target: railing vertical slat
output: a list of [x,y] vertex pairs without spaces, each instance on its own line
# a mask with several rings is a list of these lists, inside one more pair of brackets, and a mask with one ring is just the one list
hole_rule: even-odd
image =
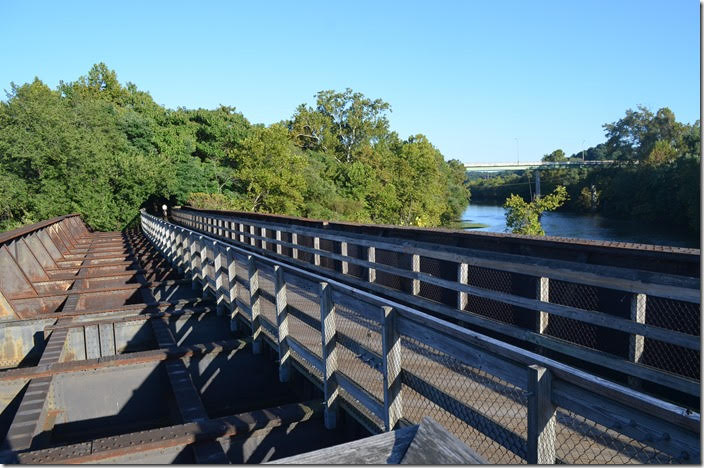
[[279,378],[281,382],[288,382],[290,378],[290,371],[291,367],[289,346],[288,339],[289,332],[288,321],[287,294],[287,290],[282,267],[278,265],[274,265],[275,293],[275,299],[277,326],[277,331],[279,358]]
[[543,367],[531,364],[528,368],[528,390],[527,425],[527,460],[529,464],[555,464],[555,458],[556,408],[551,401],[552,381],[550,372]]
[[262,346],[261,337],[262,329],[260,313],[260,295],[258,277],[258,268],[254,257],[251,255],[247,257],[248,265],[248,274],[249,292],[251,316],[252,340],[252,349],[254,354],[259,354],[262,350]]
[[236,258],[233,249],[227,246],[226,254],[228,286],[227,288],[229,296],[230,324],[230,330],[234,332],[239,328],[237,316],[239,312],[239,308],[237,304],[238,290],[238,285],[236,276],[237,270]]
[[[631,294],[630,313],[630,319],[637,323],[645,323],[646,313],[647,296],[644,294]],[[629,337],[629,360],[635,363],[640,362],[644,347],[645,338],[641,335],[631,334]],[[640,379],[629,376],[628,380],[630,386],[639,387],[641,384]]]
[[[550,282],[549,278],[543,277],[538,277],[536,284],[536,298],[540,301],[545,302],[549,302],[549,296]],[[541,334],[545,333],[549,322],[549,313],[542,311],[536,311],[536,316],[535,331]]]
[[[375,247],[368,246],[370,247],[366,247],[366,258],[368,262],[372,263],[376,263],[375,256]],[[376,282],[376,269],[372,268],[366,268],[366,278],[368,282],[372,283]]]
[[224,246],[218,242],[213,241],[213,249],[215,253],[214,264],[215,289],[216,301],[216,307],[217,315],[223,315],[225,308],[225,285],[227,281],[226,273],[223,267],[226,263],[226,259],[224,253]]
[[320,297],[321,327],[324,400],[325,407],[324,414],[324,421],[326,428],[331,429],[335,428],[337,423],[339,388],[336,375],[337,371],[337,353],[336,349],[337,339],[335,317],[335,309],[332,294],[331,286],[324,281],[319,284]]
[[397,312],[395,308],[384,306],[380,308],[382,324],[382,363],[384,406],[385,429],[389,431],[393,430],[398,422],[403,416],[403,410],[401,390],[402,386],[401,377],[402,360],[401,351],[401,339],[397,329]]
[[[457,266],[457,282],[464,285],[468,284],[468,263],[459,263]],[[467,305],[468,299],[468,293],[460,291],[457,294],[457,309],[464,310]]]

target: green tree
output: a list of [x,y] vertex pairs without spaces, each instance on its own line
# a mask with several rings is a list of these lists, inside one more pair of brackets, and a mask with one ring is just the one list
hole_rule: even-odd
[[551,153],[547,154],[542,157],[542,161],[547,162],[562,162],[567,161],[567,157],[562,149],[557,149]]
[[532,202],[527,202],[518,195],[511,195],[506,201],[504,205],[507,229],[516,234],[521,234],[539,236],[546,235],[540,222],[540,217],[544,211],[553,211],[562,205],[567,199],[567,192],[564,186],[558,186],[552,193],[543,197],[537,197]]

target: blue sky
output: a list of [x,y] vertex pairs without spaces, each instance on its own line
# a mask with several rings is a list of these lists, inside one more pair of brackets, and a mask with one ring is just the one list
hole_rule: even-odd
[[317,90],[350,88],[391,103],[390,125],[403,137],[424,132],[446,157],[468,162],[516,160],[533,161],[559,147],[570,154],[604,141],[602,124],[620,119],[626,109],[642,104],[654,109],[668,105],[680,121],[693,122],[699,118],[699,4],[696,0],[424,1],[291,2],[211,1],[26,2],[4,0],[0,2],[0,89],[9,89],[10,82],[25,83],[37,76],[52,87],[85,74],[93,63],[104,61],[117,72],[121,82],[131,81],[167,107],[212,108],[220,104],[233,105],[251,121],[269,124],[290,117],[299,103],[313,103]]

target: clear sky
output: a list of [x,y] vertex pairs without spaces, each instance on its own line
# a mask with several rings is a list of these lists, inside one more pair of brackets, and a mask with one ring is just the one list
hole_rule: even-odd
[[403,137],[422,132],[449,158],[470,162],[516,160],[533,161],[559,147],[569,154],[604,141],[602,124],[618,120],[627,109],[642,104],[654,109],[668,105],[680,121],[692,123],[699,118],[699,4],[696,0],[422,1],[229,1],[49,2],[0,0],[0,89],[8,89],[11,81],[20,84],[38,77],[52,87],[86,73],[93,63],[103,61],[117,72],[121,82],[131,81],[167,107],[212,108],[220,104],[233,105],[252,122],[270,124],[290,117],[299,103],[313,103],[317,90],[350,88],[391,103],[390,125]]

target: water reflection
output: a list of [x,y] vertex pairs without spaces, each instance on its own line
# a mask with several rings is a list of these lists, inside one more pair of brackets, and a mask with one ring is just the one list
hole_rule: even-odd
[[[597,214],[578,214],[563,212],[551,212],[543,215],[542,224],[547,235],[572,238],[578,238],[596,240],[603,240],[699,248],[699,240],[696,236],[655,225],[648,225],[638,222],[607,218]],[[500,205],[471,203],[463,214],[462,220],[467,222],[480,223],[487,226],[473,230],[495,232],[506,232],[504,209]]]

